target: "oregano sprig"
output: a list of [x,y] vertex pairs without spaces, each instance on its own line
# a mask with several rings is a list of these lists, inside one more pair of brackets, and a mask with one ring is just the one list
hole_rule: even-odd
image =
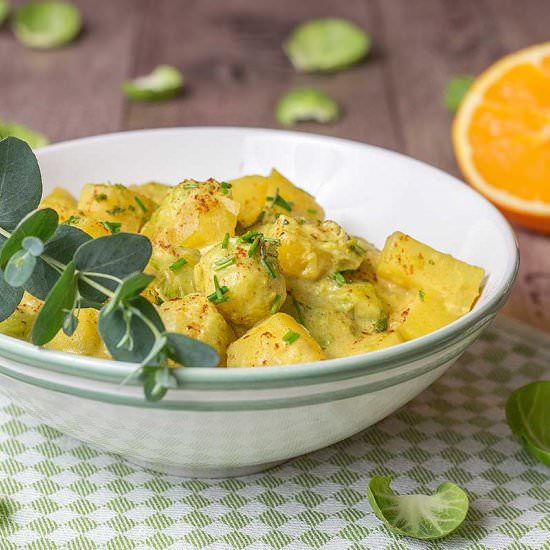
[[20,303],[24,289],[43,302],[32,329],[32,343],[42,346],[53,339],[60,330],[70,337],[78,327],[78,314],[82,307],[93,307],[100,310],[98,324],[99,333],[114,359],[141,364],[134,374],[142,380],[146,399],[155,401],[162,398],[168,390],[178,386],[171,367],[177,364],[189,367],[216,367],[219,361],[218,353],[210,346],[181,334],[168,332],[154,306],[140,295],[155,277],[142,273],[150,258],[152,249],[150,241],[145,236],[120,232],[94,239],[77,228],[59,223],[57,213],[51,209],[37,209],[42,193],[41,174],[35,157],[28,144],[16,138],[9,137],[0,141],[0,297],[0,321],[9,317]]

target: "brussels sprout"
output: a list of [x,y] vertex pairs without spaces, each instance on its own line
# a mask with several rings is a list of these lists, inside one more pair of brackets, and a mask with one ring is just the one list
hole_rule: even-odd
[[444,104],[447,109],[453,113],[457,111],[463,98],[472,84],[475,78],[470,75],[459,75],[452,78],[448,83],[445,90],[444,99]]
[[530,383],[514,391],[507,400],[506,407],[506,413],[507,421],[512,431],[518,438],[529,453],[542,463],[550,467],[550,380]]
[[19,41],[28,47],[40,49],[47,49],[62,46],[74,40],[81,30],[82,24],[80,13],[74,5],[65,2],[50,0],[52,1],[31,2],[22,6],[15,11],[13,19],[13,30]]
[[358,62],[369,52],[370,40],[366,33],[350,21],[339,18],[322,18],[306,22],[296,27],[282,47],[296,70],[307,72],[318,71],[335,71],[345,68]]
[[396,495],[390,486],[391,477],[377,476],[370,480],[368,488],[368,499],[376,515],[386,526],[390,531],[402,535],[424,540],[428,540],[440,538],[449,534],[461,525],[467,515],[469,504],[467,495],[461,488],[450,482],[440,484],[433,495]]
[[50,140],[44,135],[34,131],[23,125],[12,123],[0,124],[0,139],[10,136],[16,137],[27,142],[30,147],[34,149],[48,145]]
[[2,25],[8,17],[10,9],[10,5],[8,0],[0,0],[0,25]]
[[314,89],[295,89],[288,92],[281,98],[277,104],[275,112],[276,119],[282,124],[286,126],[290,126],[299,121],[315,121],[321,123],[335,122],[339,117],[340,111],[338,104],[331,98],[322,91]]
[[122,89],[125,95],[130,99],[139,101],[158,100],[171,98],[179,94],[183,87],[183,76],[181,72],[174,67],[166,65],[158,65],[150,74],[123,82]]

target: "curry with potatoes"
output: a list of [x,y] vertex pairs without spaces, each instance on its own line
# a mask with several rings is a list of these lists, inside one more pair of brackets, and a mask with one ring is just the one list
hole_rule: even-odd
[[[324,211],[314,198],[274,169],[268,176],[250,175],[226,182],[212,179],[205,181],[186,180],[173,187],[154,182],[137,185],[86,183],[77,201],[68,191],[56,187],[40,204],[54,209],[63,223],[77,227],[95,238],[117,232],[141,233],[151,240],[153,251],[146,271],[156,277],[142,294],[156,307],[167,329],[202,341],[214,347],[221,357],[220,367],[255,367],[306,363],[358,354],[392,346],[433,332],[466,314],[478,298],[485,271],[438,251],[399,231],[390,235],[381,251],[363,237],[348,234],[338,223],[325,219]],[[102,358],[110,356],[97,331],[98,311],[90,307],[79,311],[79,324],[71,338],[60,331],[45,347]],[[1,332],[27,341],[42,302],[27,293],[13,314],[0,324]]]

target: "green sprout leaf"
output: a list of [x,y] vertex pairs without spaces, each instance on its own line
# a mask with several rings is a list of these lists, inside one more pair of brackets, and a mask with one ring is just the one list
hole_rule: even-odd
[[475,78],[473,75],[459,75],[452,78],[447,84],[444,95],[444,104],[447,109],[453,113],[457,111],[462,100]]
[[5,282],[14,287],[23,287],[31,276],[35,268],[37,262],[36,258],[27,251],[23,250],[20,250],[11,256],[5,268],[4,275]]
[[28,236],[23,239],[22,244],[22,248],[28,251],[32,256],[39,257],[44,251],[44,243],[40,238],[32,236]]
[[150,74],[123,82],[122,89],[125,95],[130,99],[138,101],[144,101],[168,99],[173,97],[179,94],[183,88],[183,76],[181,72],[174,67],[167,65],[159,65]]
[[468,496],[462,489],[450,482],[441,483],[433,495],[396,495],[390,487],[391,477],[376,476],[371,479],[368,489],[368,498],[375,514],[386,526],[390,531],[402,535],[424,540],[437,539],[448,535],[462,524],[468,512]]
[[216,367],[220,359],[218,354],[214,348],[200,341],[193,339],[182,334],[168,332],[163,334],[167,340],[166,348],[169,357],[178,363],[187,367]]
[[0,227],[6,230],[11,230],[16,227],[22,218],[38,207],[42,194],[42,185],[40,172],[37,160],[29,145],[18,138],[8,137],[0,141]]
[[15,137],[24,141],[33,149],[39,148],[48,145],[50,142],[46,136],[33,130],[26,126],[14,123],[0,123],[0,138],[10,137]]
[[150,283],[155,277],[152,275],[138,272],[133,274],[132,274],[122,280],[121,284],[118,286],[114,295],[105,307],[105,314],[107,315],[111,313],[122,301],[137,297]]
[[514,391],[507,400],[506,407],[506,413],[507,421],[512,431],[528,452],[543,464],[550,466],[550,380],[530,383]]
[[32,329],[32,343],[40,346],[45,344],[55,337],[59,330],[63,328],[67,314],[71,313],[73,308],[77,291],[77,280],[74,262],[70,262],[48,295],[37,316]]
[[[49,208],[33,211],[23,218],[16,227],[9,238],[5,242],[0,252],[0,267],[4,268],[11,257],[14,254],[22,248],[24,239],[31,236],[36,237],[43,242],[49,240],[54,234],[58,225],[58,215],[56,211]],[[36,256],[41,254],[32,254]]]
[[12,24],[14,33],[20,42],[28,47],[39,49],[48,49],[63,46],[73,41],[80,32],[82,25],[80,13],[74,5],[66,2],[52,0],[28,2],[16,10],[13,16]]
[[327,123],[336,121],[339,117],[340,111],[338,104],[331,98],[322,91],[314,89],[295,89],[286,93],[278,102],[275,109],[275,116],[279,123],[286,126],[290,126],[301,121],[313,121],[321,123]]
[[[54,235],[49,241],[45,243],[44,252],[47,256],[64,265],[68,264],[72,259],[75,252],[80,246],[91,239],[91,237],[78,228],[66,225],[59,225],[56,230]],[[37,258],[37,264],[31,276],[24,288],[31,294],[40,300],[44,300],[59,278],[60,274],[58,270],[54,269],[41,258]],[[105,297],[101,295],[103,303]]]
[[23,296],[23,289],[20,287],[12,287],[4,278],[4,274],[0,269],[0,295],[2,298],[0,301],[0,321],[5,321],[15,310],[20,303]]
[[0,26],[4,23],[8,16],[10,11],[10,4],[8,0],[0,0]]
[[296,70],[305,72],[320,71],[336,71],[355,64],[365,57],[370,47],[370,39],[364,31],[348,20],[340,18],[322,18],[305,22],[295,28],[282,47]]

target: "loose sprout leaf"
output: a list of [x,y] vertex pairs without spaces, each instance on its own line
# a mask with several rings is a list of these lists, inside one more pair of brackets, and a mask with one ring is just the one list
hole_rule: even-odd
[[21,140],[13,137],[9,137],[0,141],[0,227],[9,230],[14,229],[23,217],[38,207],[42,193],[42,182],[39,167],[35,156],[28,144]]
[[308,21],[297,26],[285,42],[283,48],[295,69],[308,72],[313,71],[335,71],[345,68],[358,62],[368,53],[370,46],[370,39],[365,32],[350,21],[340,18],[322,18]]
[[340,109],[337,103],[326,94],[320,90],[308,89],[296,89],[286,93],[279,101],[275,109],[275,117],[279,122],[285,126],[291,126],[297,122],[309,120],[322,123],[333,122],[339,119],[340,113]]
[[2,25],[8,17],[10,9],[10,4],[8,0],[0,0],[0,25]]
[[[117,360],[141,363],[148,355],[155,342],[155,338],[149,327],[136,315],[132,315],[129,324],[130,334],[133,345],[131,349],[124,345],[119,345],[126,335],[127,325],[124,316],[125,309],[120,304],[115,310],[106,313],[105,308],[100,312],[98,324],[99,332],[113,358]],[[156,327],[160,332],[165,331],[162,322],[154,306],[143,297],[138,297],[128,301],[129,305],[140,310]]]
[[14,287],[24,287],[24,286],[31,276],[35,268],[37,261],[37,259],[27,251],[23,250],[20,250],[11,256],[4,270],[4,280],[10,285]]
[[42,241],[48,241],[54,234],[58,225],[58,215],[56,211],[47,207],[46,209],[37,210],[28,214],[21,220],[3,246],[0,253],[0,267],[4,268],[11,256],[22,248],[23,240],[27,237],[32,236],[37,237]]
[[507,421],[512,431],[520,441],[526,450],[538,460],[544,464],[550,467],[550,380],[530,383],[514,391],[507,400],[506,407],[506,413]]
[[13,313],[21,301],[24,292],[23,288],[17,287],[13,287],[5,281],[3,272],[0,269],[0,322],[5,320]]
[[[152,250],[150,241],[142,235],[125,233],[118,233],[94,239],[87,242],[76,251],[74,260],[78,270],[84,273],[98,273],[122,279],[134,273],[143,271],[149,260]],[[90,300],[101,301],[105,298],[102,293],[81,282],[79,288],[83,296]],[[116,288],[117,282],[108,278],[89,277],[112,291]]]
[[368,498],[375,514],[386,526],[391,532],[419,539],[428,540],[440,538],[449,534],[461,525],[468,513],[468,496],[462,489],[450,482],[446,482],[439,485],[433,495],[416,494],[412,495],[396,495],[390,486],[391,476],[376,476],[371,479],[368,488]]
[[114,310],[120,302],[128,299],[137,297],[150,283],[155,277],[152,275],[139,272],[127,276],[117,288],[114,295],[105,307],[106,311],[104,312],[107,314]]
[[183,87],[183,76],[181,72],[174,67],[167,65],[159,65],[150,74],[123,82],[122,87],[123,92],[128,98],[139,101],[158,100],[171,98],[179,94]]
[[55,337],[59,330],[63,328],[64,321],[68,313],[71,312],[74,303],[77,290],[75,268],[74,262],[70,262],[48,295],[37,316],[32,329],[32,343],[40,346],[45,344]]
[[188,367],[216,367],[220,359],[218,354],[214,348],[204,343],[181,334],[168,332],[164,334],[167,339],[167,349],[169,357],[181,365]]
[[469,75],[459,75],[452,78],[447,84],[444,95],[444,104],[447,109],[453,113],[457,111],[462,100],[468,90],[476,77]]
[[[91,239],[91,237],[78,228],[66,225],[59,225],[56,230],[54,236],[45,244],[44,253],[55,260],[64,264],[68,264],[72,259],[75,252],[80,246]],[[44,300],[59,278],[60,275],[58,271],[50,266],[41,258],[37,258],[37,264],[30,279],[26,283],[25,288],[29,293],[39,299]],[[101,300],[94,300],[104,302],[105,297],[101,293]]]
[[44,135],[31,129],[28,127],[20,124],[12,123],[0,123],[0,138],[4,138],[10,136],[18,138],[26,142],[32,149],[36,149],[48,145],[50,142],[48,138]]
[[48,49],[63,46],[73,41],[79,35],[82,25],[80,13],[73,4],[61,1],[50,0],[48,1],[39,1],[26,3],[14,12],[12,24],[14,33],[20,42],[26,46],[39,49]]

